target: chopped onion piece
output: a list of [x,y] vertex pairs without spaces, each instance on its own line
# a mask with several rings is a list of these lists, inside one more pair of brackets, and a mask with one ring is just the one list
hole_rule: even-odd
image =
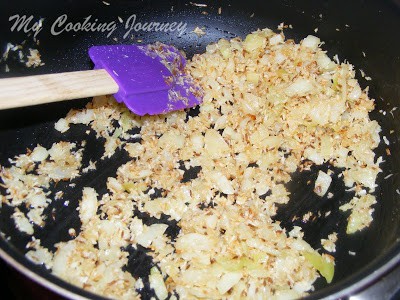
[[38,147],[35,147],[30,156],[34,162],[41,162],[45,160],[49,155],[47,149],[41,146],[36,146]]
[[285,92],[287,95],[291,97],[296,96],[303,96],[310,92],[313,88],[313,86],[310,80],[306,79],[301,78],[297,79],[291,84],[286,88]]
[[164,281],[163,277],[159,271],[156,267],[153,267],[150,271],[149,279],[150,287],[155,290],[154,291],[158,299],[162,300],[167,299],[168,296],[168,292],[166,287]]
[[317,49],[320,43],[320,39],[317,37],[310,35],[308,35],[301,43],[302,46],[308,48],[313,49],[313,50]]
[[251,52],[252,52],[259,48],[263,47],[264,43],[264,39],[260,34],[256,33],[252,33],[252,34],[247,35],[243,43],[243,46],[246,51]]
[[213,246],[216,243],[208,237],[204,235],[196,233],[190,233],[179,237],[176,241],[175,246],[176,250],[186,250],[188,249],[194,251],[203,251],[210,250]]
[[228,180],[222,173],[218,172],[213,172],[215,173],[211,173],[210,176],[212,178],[216,185],[219,190],[223,193],[229,195],[234,194],[235,191],[232,185],[231,181]]
[[154,224],[150,226],[145,226],[143,232],[139,235],[138,235],[136,239],[137,243],[143,246],[144,247],[149,247],[156,238],[162,236],[167,228],[168,228],[168,225],[164,224]]
[[30,235],[31,235],[34,233],[34,229],[32,225],[22,212],[18,211],[16,211],[12,216],[17,228],[22,232],[24,232]]
[[213,129],[209,129],[206,133],[204,139],[205,145],[205,149],[212,159],[213,158],[219,158],[224,156],[228,154],[229,152],[229,148],[227,144],[223,138],[219,133],[219,132]]
[[222,295],[229,291],[235,284],[237,284],[242,277],[243,276],[242,273],[236,272],[232,272],[224,274],[218,282],[217,285],[218,290]]
[[316,179],[314,191],[318,196],[323,197],[327,192],[331,184],[332,180],[331,176],[322,171],[319,171],[317,179]]
[[90,221],[90,219],[94,217],[96,214],[98,205],[97,200],[98,195],[94,189],[93,188],[85,187],[83,190],[83,195],[82,200],[81,200],[79,209],[80,211],[80,218],[82,223],[85,224]]
[[69,130],[69,124],[67,120],[63,118],[60,118],[55,124],[55,129],[62,133],[63,133]]

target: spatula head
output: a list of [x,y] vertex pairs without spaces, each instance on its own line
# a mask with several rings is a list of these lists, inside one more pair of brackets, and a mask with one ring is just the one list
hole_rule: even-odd
[[95,65],[95,69],[105,69],[112,77],[119,86],[119,90],[114,96],[118,102],[124,102],[129,109],[136,114],[141,115],[147,114],[152,115],[166,113],[170,111],[183,109],[195,106],[201,103],[202,97],[202,91],[198,85],[196,85],[190,76],[186,74],[184,68],[186,63],[185,59],[178,49],[174,47],[160,43],[149,45],[124,45],[94,46],[89,49],[89,55]]

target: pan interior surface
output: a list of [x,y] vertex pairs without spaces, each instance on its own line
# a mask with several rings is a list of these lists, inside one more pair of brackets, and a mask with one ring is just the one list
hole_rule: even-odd
[[[400,254],[400,158],[396,154],[400,153],[400,111],[394,108],[400,106],[400,39],[396,38],[400,27],[400,8],[390,1],[309,1],[302,3],[287,0],[281,1],[204,1],[207,7],[198,6],[182,1],[136,1],[118,0],[106,5],[101,1],[35,1],[24,1],[0,4],[0,44],[3,48],[8,42],[19,43],[26,39],[28,44],[34,46],[34,41],[23,32],[11,32],[9,18],[13,14],[26,14],[44,18],[51,25],[61,15],[66,14],[71,22],[79,22],[88,16],[107,22],[120,18],[125,20],[135,14],[138,22],[163,21],[187,23],[187,30],[181,34],[174,32],[168,33],[133,31],[124,38],[127,29],[120,25],[111,38],[101,32],[66,32],[56,36],[44,29],[38,36],[40,43],[39,48],[45,65],[39,68],[26,68],[15,59],[6,61],[11,72],[0,72],[1,77],[84,70],[92,68],[86,51],[91,45],[132,43],[139,40],[143,43],[163,42],[184,50],[188,56],[204,52],[206,45],[221,38],[243,37],[255,29],[268,27],[275,30],[280,23],[291,24],[293,28],[284,30],[286,37],[298,41],[310,34],[316,35],[326,43],[322,46],[332,58],[336,53],[341,61],[347,60],[373,78],[370,82],[357,73],[361,88],[369,87],[369,95],[376,100],[376,108],[370,117],[378,121],[382,128],[381,136],[388,138],[389,146],[382,142],[375,153],[384,158],[376,192],[378,203],[373,214],[374,220],[369,228],[353,235],[346,235],[347,215],[339,211],[339,206],[352,197],[335,174],[333,184],[335,198],[321,201],[307,182],[314,181],[319,170],[326,170],[327,166],[314,167],[311,171],[296,174],[289,186],[291,201],[279,209],[275,219],[289,230],[295,225],[302,227],[305,233],[305,240],[315,248],[321,247],[320,240],[335,230],[340,235],[335,256],[335,278],[329,286],[320,279],[315,284],[316,290],[309,298],[333,297],[338,298],[363,287],[356,283],[365,278],[369,278],[363,285],[371,284],[377,276],[394,266]],[[9,166],[8,159],[40,144],[49,149],[54,141],[64,140],[74,142],[85,139],[87,143],[84,159],[98,160],[102,155],[102,142],[93,135],[86,135],[84,127],[77,126],[63,135],[54,130],[54,123],[72,108],[83,108],[89,99],[10,110],[0,112],[0,166]],[[68,229],[74,228],[79,232],[80,222],[77,210],[79,196],[75,192],[86,186],[94,187],[100,195],[106,193],[105,182],[109,176],[114,176],[118,167],[129,159],[124,151],[118,151],[111,159],[98,162],[96,175],[85,175],[76,180],[76,188],[60,182],[66,198],[70,199],[70,206],[64,206],[62,202],[53,202],[48,209],[48,215],[52,214],[43,228],[38,228],[35,235],[42,240],[42,245],[54,250],[54,243],[69,240]],[[17,268],[27,268],[50,283],[87,298],[97,297],[63,282],[50,274],[42,267],[34,265],[23,256],[29,236],[20,233],[14,226],[11,219],[12,210],[3,205],[0,216],[0,230],[8,239],[0,239],[1,255],[16,263]],[[152,263],[145,249],[130,249],[130,258],[127,269],[137,277],[148,276]],[[333,212],[328,218],[322,217],[306,222],[298,221],[292,222],[293,217],[303,215],[310,211],[322,215],[329,210]],[[169,225],[169,235],[177,235],[179,228],[164,215],[165,223]],[[146,281],[142,296],[146,299],[154,295]],[[206,34],[200,37],[192,32],[196,26],[204,29]],[[148,216],[141,216],[149,224],[154,221]],[[0,69],[4,70],[5,62],[0,62]],[[387,147],[393,155],[387,155]]]

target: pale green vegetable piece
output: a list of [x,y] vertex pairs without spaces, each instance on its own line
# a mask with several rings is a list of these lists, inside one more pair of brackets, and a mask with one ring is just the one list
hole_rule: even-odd
[[226,271],[232,272],[241,271],[245,269],[257,269],[262,267],[262,265],[260,264],[256,264],[254,261],[247,257],[244,257],[233,259],[223,257],[217,259],[217,263],[221,265]]
[[122,129],[121,128],[117,128],[114,132],[112,137],[114,138],[118,138],[122,133]]
[[309,262],[317,269],[322,276],[326,279],[327,283],[331,283],[332,280],[334,276],[334,263],[327,260],[319,254],[316,252],[311,252],[305,251],[307,252],[303,252],[303,255],[306,259]]

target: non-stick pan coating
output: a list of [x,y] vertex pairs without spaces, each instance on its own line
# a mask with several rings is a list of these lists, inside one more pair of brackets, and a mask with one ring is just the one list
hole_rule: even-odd
[[[268,27],[275,29],[281,21],[294,27],[285,31],[287,38],[293,38],[298,41],[309,34],[315,34],[325,42],[323,49],[327,50],[330,57],[337,54],[342,61],[346,59],[372,77],[374,81],[367,81],[357,74],[362,87],[370,86],[370,96],[376,100],[376,110],[370,116],[381,124],[383,132],[390,142],[391,156],[386,155],[386,146],[383,142],[377,150],[377,156],[383,156],[385,160],[378,181],[379,187],[376,192],[378,203],[375,207],[374,221],[368,229],[350,236],[345,234],[347,215],[337,208],[352,197],[351,193],[345,191],[342,181],[337,178],[338,170],[333,178],[334,198],[321,200],[313,192],[309,181],[314,182],[319,169],[333,168],[326,165],[296,174],[289,186],[292,197],[288,205],[281,206],[275,219],[288,229],[295,225],[303,227],[306,240],[314,247],[320,247],[320,240],[335,230],[340,234],[335,255],[336,264],[334,282],[328,286],[321,280],[316,281],[316,291],[311,297],[327,296],[348,287],[377,270],[383,272],[393,265],[393,261],[400,254],[400,196],[396,190],[400,188],[399,138],[400,134],[399,111],[388,112],[395,106],[400,106],[400,42],[398,31],[400,27],[400,8],[390,1],[209,1],[200,1],[209,5],[205,9],[183,1],[110,1],[109,7],[101,1],[72,1],[14,1],[0,4],[0,44],[3,48],[7,42],[18,43],[27,38],[27,44],[32,43],[25,33],[10,32],[9,16],[16,14],[24,14],[46,18],[50,25],[60,14],[67,14],[71,21],[80,21],[89,14],[104,22],[115,20],[120,16],[123,20],[135,13],[139,21],[181,21],[187,23],[188,29],[181,37],[176,33],[135,32],[134,41],[141,40],[145,43],[159,41],[177,46],[190,56],[204,51],[207,44],[222,38],[243,37],[255,29]],[[4,111],[0,111],[0,165],[9,166],[7,159],[21,153],[39,143],[46,147],[61,139],[76,142],[84,139],[88,142],[84,154],[84,160],[97,160],[102,156],[103,142],[90,135],[86,136],[84,126],[77,126],[62,135],[53,129],[54,122],[67,113],[69,109],[82,107],[90,100],[82,100]],[[117,40],[108,37],[103,33],[67,33],[53,37],[48,30],[43,30],[38,37],[40,41],[39,47],[45,65],[36,69],[27,69],[19,63],[8,62],[10,73],[1,72],[1,77],[91,69],[91,64],[86,52],[89,46],[103,44],[132,43],[131,39],[123,39],[125,29],[121,26],[113,35]],[[70,239],[68,229],[72,227],[78,231],[80,226],[79,216],[75,209],[83,186],[93,186],[100,194],[105,193],[105,183],[128,158],[124,151],[119,151],[110,159],[99,161],[95,175],[91,173],[74,180],[76,187],[72,188],[65,183],[59,183],[65,192],[64,198],[70,200],[70,205],[66,208],[61,201],[52,203],[46,211],[49,217],[44,229],[36,228],[36,236],[41,239],[43,245],[54,250],[54,243]],[[10,237],[7,242],[0,238],[0,247],[8,256],[52,282],[80,295],[91,297],[91,295],[67,284],[49,274],[42,267],[33,265],[24,258],[25,245],[31,238],[17,231],[10,217],[11,209],[2,207],[0,217],[0,230]],[[152,263],[143,248],[138,250],[130,249],[130,257],[127,269],[135,276],[147,276]],[[301,216],[310,211],[318,217],[307,222],[298,221],[292,222],[293,216]],[[170,226],[167,233],[174,238],[180,229],[175,224],[164,219]],[[191,32],[196,26],[205,28],[207,34],[200,38]],[[147,289],[142,294],[146,299],[153,295],[144,279]],[[146,215],[140,214],[148,225],[154,221]],[[333,211],[328,217],[324,217],[326,211]],[[218,7],[222,7],[222,15],[218,14]],[[350,255],[349,251],[356,252],[355,256]],[[388,179],[383,179],[390,174],[394,175]],[[5,70],[2,62],[0,70]]]

